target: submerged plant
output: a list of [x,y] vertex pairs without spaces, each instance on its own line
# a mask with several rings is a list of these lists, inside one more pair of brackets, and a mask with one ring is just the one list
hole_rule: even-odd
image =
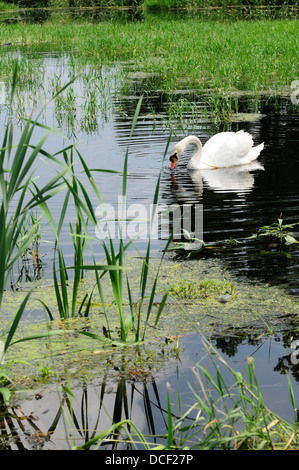
[[178,249],[182,249],[190,253],[186,256],[188,257],[192,251],[192,253],[197,253],[201,251],[205,248],[205,242],[196,237],[192,236],[193,235],[186,230],[184,228],[182,231],[184,235],[184,237],[189,241],[185,242],[175,242],[173,247],[171,249],[177,250]]
[[41,241],[46,242],[42,238],[42,233],[41,222],[43,214],[40,215],[30,212],[20,229],[20,237],[16,244],[16,248],[19,248],[23,240],[27,239],[29,231],[33,229],[31,242],[20,256],[17,265],[16,269],[18,273],[17,278],[13,280],[13,273],[12,271],[10,281],[12,289],[18,288],[18,287],[23,280],[30,282],[34,280],[39,280],[42,278],[44,265],[40,251]]
[[276,242],[268,244],[269,248],[274,248],[278,247],[278,251],[266,250],[262,251],[262,254],[272,254],[278,253],[288,258],[292,256],[285,248],[293,245],[294,244],[299,243],[299,241],[294,238],[292,233],[290,230],[294,229],[299,223],[283,224],[283,220],[280,214],[280,218],[275,222],[271,224],[260,227],[257,232],[247,239],[255,239],[259,237],[274,237],[278,240]]
[[42,378],[44,379],[48,379],[53,373],[53,368],[52,366],[48,366],[44,365],[40,367],[40,373]]

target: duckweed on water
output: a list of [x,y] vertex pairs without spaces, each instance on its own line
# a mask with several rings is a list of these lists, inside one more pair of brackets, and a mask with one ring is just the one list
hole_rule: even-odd
[[[35,381],[42,378],[40,371],[53,366],[56,373],[61,374],[68,368],[77,377],[83,376],[87,380],[108,370],[114,377],[139,367],[148,374],[152,372],[159,373],[175,355],[174,344],[165,345],[165,339],[187,334],[196,330],[207,337],[212,334],[227,335],[243,332],[268,332],[281,331],[286,328],[291,318],[295,319],[299,312],[299,303],[280,288],[241,282],[226,272],[218,262],[204,260],[179,263],[168,258],[162,266],[154,309],[158,309],[160,299],[166,290],[172,293],[165,305],[157,327],[150,325],[144,343],[135,344],[133,334],[126,344],[115,346],[78,333],[82,331],[104,338],[105,319],[102,311],[100,299],[95,296],[89,318],[77,318],[61,322],[53,321],[48,324],[49,331],[62,328],[60,335],[16,344],[8,350],[7,361],[26,358],[27,364],[16,365],[13,373],[23,378],[33,377]],[[36,289],[30,301],[31,313],[19,328],[16,339],[45,332],[45,321],[34,321],[34,316],[41,314],[39,299],[54,309],[55,299],[53,289],[50,285],[48,288]],[[108,303],[110,327],[116,339],[119,326],[117,310],[112,301],[113,295],[108,281],[104,286]],[[130,281],[133,290],[139,284],[137,265],[142,261],[138,258],[128,256],[127,262],[129,267],[135,267],[129,271]],[[88,277],[82,281],[78,298],[85,295],[94,286],[94,277]],[[14,299],[15,308],[17,299],[22,300],[22,293],[5,292],[6,305],[11,305],[10,299]],[[149,285],[154,281],[155,265],[159,263],[159,258],[151,261],[152,277],[149,281]],[[220,301],[219,295],[226,293],[232,294],[229,301],[224,303]],[[124,297],[124,309],[127,301]]]
[[216,294],[223,294],[228,292],[232,292],[234,286],[225,281],[220,281],[212,279],[204,280],[197,282],[191,281],[187,281],[183,279],[179,279],[179,281],[171,286],[170,287],[169,292],[179,298],[195,299],[204,297],[205,298],[211,295]]

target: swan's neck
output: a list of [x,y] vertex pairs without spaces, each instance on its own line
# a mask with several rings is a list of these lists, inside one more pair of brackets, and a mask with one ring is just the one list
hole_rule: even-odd
[[184,149],[189,145],[193,145],[194,147],[194,152],[190,160],[190,164],[195,163],[199,164],[202,154],[202,144],[200,140],[195,136],[192,136],[192,135],[185,138],[181,141],[181,143],[184,148]]

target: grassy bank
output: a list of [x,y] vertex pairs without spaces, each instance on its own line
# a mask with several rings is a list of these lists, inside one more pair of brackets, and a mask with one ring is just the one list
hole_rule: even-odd
[[[241,0],[233,0],[228,2],[227,0],[161,0],[143,0],[141,5],[145,8],[150,9],[163,9],[186,8],[192,8],[190,9],[201,8],[219,7],[245,6],[249,6],[247,1]],[[282,1],[277,0],[272,2],[271,1],[271,6],[298,6],[298,0]],[[250,7],[255,6],[261,7],[268,6],[266,1],[254,0],[250,0]]]
[[[62,8],[69,7],[91,7],[106,6],[111,7],[115,6],[140,7],[154,6],[158,8],[196,8],[216,6],[228,6],[243,5],[248,6],[249,2],[244,0],[192,0],[95,0],[35,0],[9,0],[0,2],[0,7],[1,9],[1,4],[32,8],[32,7],[37,6],[42,8],[47,7],[58,7]],[[298,0],[272,0],[270,5],[275,6],[298,5]],[[258,0],[250,0],[250,6],[261,6],[268,5],[269,2]]]
[[[91,186],[84,187],[81,178],[82,174],[73,166],[75,147],[70,146],[52,155],[45,151],[43,145],[48,134],[35,147],[30,143],[35,124],[29,121],[19,141],[13,140],[13,128],[9,121],[2,145],[1,186],[2,197],[0,250],[2,271],[0,283],[0,294],[5,292],[8,273],[14,260],[13,250],[30,209],[39,205],[46,215],[57,240],[53,265],[53,287],[51,294],[53,305],[38,293],[38,300],[50,317],[51,332],[46,321],[38,335],[45,345],[48,362],[50,357],[49,346],[52,338],[61,337],[70,346],[72,340],[77,343],[78,335],[93,341],[92,350],[96,359],[107,344],[113,351],[111,364],[116,367],[115,352],[149,338],[150,320],[155,324],[163,324],[162,309],[173,311],[173,306],[165,302],[169,289],[158,291],[158,276],[165,266],[149,264],[150,252],[149,248],[135,280],[126,275],[129,263],[125,256],[126,247],[121,243],[118,253],[110,239],[106,249],[107,265],[83,265],[85,241],[89,235],[86,218],[93,228],[96,220],[90,195],[93,191],[100,201],[99,188],[94,184],[91,171],[78,153],[79,160]],[[0,24],[0,31],[3,53],[0,63],[1,80],[9,79],[17,53],[49,50],[73,54],[73,62],[78,68],[84,63],[100,68],[101,64],[123,61],[134,62],[138,71],[152,72],[150,78],[144,82],[141,92],[160,87],[169,91],[183,87],[213,88],[219,91],[271,90],[278,91],[287,87],[297,78],[298,26],[297,21],[257,21],[253,23],[242,21],[236,23],[165,19],[158,21],[148,18],[145,22],[121,23],[104,22],[99,24],[49,21],[43,24]],[[264,408],[259,390],[248,398],[248,391],[255,389],[254,370],[250,367],[249,386],[238,374],[234,374],[238,395],[227,414],[229,421],[219,419],[214,397],[206,395],[206,416],[198,415],[187,431],[197,436],[200,431],[207,437],[201,448],[266,448],[272,448],[275,438],[283,449],[293,445],[297,447],[297,428],[275,426],[283,422]],[[74,266],[68,269],[75,271],[74,282],[69,284],[63,257],[63,247],[59,247],[59,236],[68,203],[73,198],[79,223],[70,229],[73,236]],[[28,346],[29,339],[37,340],[37,336],[26,337],[18,324],[29,300],[29,293],[17,311],[14,321],[0,334],[6,361],[19,343]],[[32,175],[36,157],[41,154],[53,162],[61,156],[61,173],[44,187],[38,189]],[[209,307],[219,314],[219,301],[207,295],[207,283],[204,284],[204,299],[199,299],[197,306],[186,280],[169,291],[175,299],[186,299],[186,310],[190,316],[189,301],[196,310],[196,321],[199,321],[198,304],[203,303],[206,310],[208,297]],[[62,188],[67,189],[58,224],[54,224],[46,202]],[[20,204],[13,220],[8,209],[13,197],[21,195],[21,203],[30,184],[33,191],[31,205]],[[93,272],[94,278],[88,295],[80,297],[81,267]],[[174,433],[180,434],[184,415],[173,430],[170,402],[167,448],[175,448]],[[228,312],[235,304],[239,309],[242,301],[248,306],[247,292],[242,296],[239,291],[228,303],[220,306]],[[31,55],[27,54],[16,73],[24,86],[29,69],[23,68],[23,61],[29,68]],[[85,329],[85,319],[92,319],[92,306],[101,315],[99,326],[92,323]],[[238,425],[234,428],[236,417],[244,419],[245,432],[238,441]],[[218,373],[219,410],[223,410],[222,403],[224,382]],[[124,160],[122,189],[125,196],[127,182],[127,153]],[[17,254],[28,247],[34,232],[34,225]],[[117,328],[111,328],[111,305],[115,308]],[[6,386],[7,374],[6,366],[0,366],[0,378]],[[180,317],[177,328],[172,318],[171,327],[175,335],[182,330]],[[202,399],[197,397],[191,410],[204,408]],[[32,69],[30,77],[39,85],[41,76]],[[59,349],[58,354],[65,358],[65,348],[54,340]],[[74,316],[80,323],[80,329],[72,329]],[[222,435],[219,431],[232,428],[232,435]],[[163,297],[158,306],[154,301],[157,292]],[[279,299],[279,310],[283,307],[281,297],[272,295],[270,299]],[[47,362],[41,371],[44,375],[50,369]],[[219,321],[228,320],[228,315],[219,315]],[[28,349],[19,353],[28,359]],[[7,396],[8,388],[2,388],[3,397]],[[228,387],[224,399],[232,396]],[[257,301],[259,290],[255,288],[254,297]],[[179,441],[178,447],[185,444],[185,438]],[[248,404],[253,407],[253,413],[248,412]],[[158,195],[159,179],[154,198]],[[132,134],[137,118],[137,112],[132,128]],[[104,317],[107,327],[102,329]],[[26,150],[29,154],[29,164],[26,158]],[[15,302],[6,302],[17,308]],[[164,336],[161,358],[164,353]],[[44,128],[49,133],[55,129]],[[173,271],[178,275],[176,264]],[[86,364],[90,366],[90,356]],[[41,293],[48,294],[44,288]]]
[[[24,46],[26,51],[43,49],[76,53],[80,53],[80,60],[87,60],[96,66],[101,64],[122,61],[133,61],[139,69],[153,74],[151,82],[146,84],[148,90],[152,86],[163,88],[167,91],[182,87],[215,88],[219,90],[252,90],[257,91],[287,87],[298,77],[299,24],[297,20],[259,21],[250,22],[242,21],[229,23],[225,22],[199,21],[193,18],[186,21],[167,19],[158,21],[149,19],[147,21],[131,23],[105,22],[99,24],[83,23],[63,23],[49,22],[42,24],[0,24],[0,33],[3,43],[10,41],[12,45],[7,56],[8,63],[14,46]],[[12,75],[6,61],[1,60],[1,76]],[[3,48],[4,54],[8,52],[7,48]]]

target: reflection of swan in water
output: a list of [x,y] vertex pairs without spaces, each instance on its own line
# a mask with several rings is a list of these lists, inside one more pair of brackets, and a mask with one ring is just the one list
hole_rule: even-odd
[[184,176],[185,177],[181,180],[178,176],[178,180],[172,173],[171,178],[171,185],[176,201],[181,201],[183,202],[186,198],[190,202],[198,202],[199,199],[201,199],[203,192],[203,182],[199,171],[194,173],[199,173],[198,177],[194,179],[190,178],[190,174],[188,174],[189,178],[188,179]]
[[191,170],[225,168],[249,164],[251,162],[257,159],[264,147],[263,143],[253,148],[253,140],[250,134],[242,130],[237,132],[222,132],[217,134],[210,138],[204,146],[196,136],[188,136],[184,138],[174,146],[170,156],[171,166],[171,170],[173,170],[178,160],[188,145],[193,145],[195,150],[186,167]]
[[[188,171],[188,175],[189,185],[185,176],[183,181],[188,184],[182,184],[179,177],[176,179],[173,174],[171,175],[172,187],[175,193],[176,199],[185,200],[199,201],[202,197],[205,184],[211,189],[217,192],[232,192],[240,194],[251,191],[254,185],[254,175],[249,171],[264,170],[264,168],[260,163],[255,161],[245,166],[226,168],[221,168],[210,171],[211,170],[198,170]],[[192,185],[189,184],[191,179]]]
[[194,185],[198,187],[198,180],[204,181],[212,189],[218,192],[234,192],[241,193],[250,191],[254,185],[254,175],[249,171],[260,170],[264,170],[264,167],[260,163],[255,161],[245,166],[226,168],[221,168],[212,171],[208,170],[202,170],[190,171],[189,175]]

